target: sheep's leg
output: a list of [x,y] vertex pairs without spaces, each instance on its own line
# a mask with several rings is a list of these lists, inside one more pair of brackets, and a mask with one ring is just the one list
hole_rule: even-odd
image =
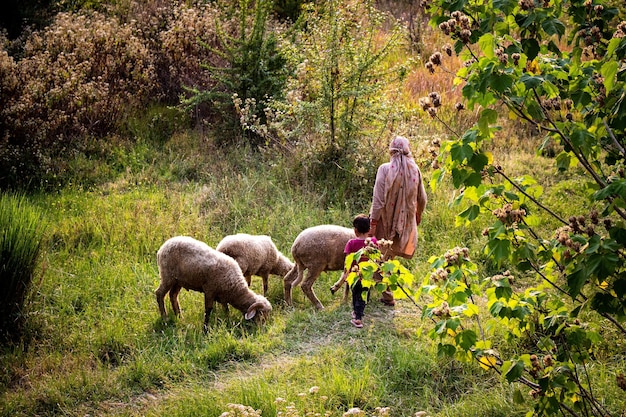
[[252,286],[251,285],[251,275],[245,275],[245,277],[248,287]]
[[292,289],[294,282],[300,281],[299,277],[302,275],[303,267],[296,263],[292,269],[286,274],[283,280],[284,288],[284,298],[287,305],[292,306]]
[[158,308],[162,318],[166,319],[167,316],[164,303],[164,299],[166,294],[168,293],[169,289],[167,285],[166,286],[162,280],[160,285],[155,292]]
[[209,318],[213,309],[214,301],[213,297],[209,293],[205,291],[204,293],[205,303],[205,314],[203,328],[204,332],[206,333],[208,329]]
[[344,283],[347,279],[348,273],[344,271],[341,275],[338,281],[335,282],[331,287],[331,292],[334,294],[337,290],[341,288]]
[[267,294],[268,288],[268,284],[269,274],[266,274],[262,275],[263,294],[265,297]]
[[344,303],[348,301],[350,291],[350,287],[348,283],[346,282],[344,287],[344,291],[343,302]]
[[173,311],[176,316],[180,316],[180,306],[178,300],[178,296],[182,287],[180,285],[176,284],[170,289],[169,294],[170,300],[172,308]]
[[301,287],[303,291],[308,298],[312,302],[316,309],[320,310],[324,308],[322,304],[316,296],[312,288],[314,283],[317,279],[323,270],[320,268],[309,268],[305,280],[302,282]]

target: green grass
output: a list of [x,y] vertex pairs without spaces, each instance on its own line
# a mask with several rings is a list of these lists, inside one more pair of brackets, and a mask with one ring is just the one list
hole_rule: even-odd
[[[391,416],[410,416],[423,409],[433,416],[523,416],[527,410],[511,401],[514,387],[473,365],[438,357],[427,336],[430,323],[420,319],[420,310],[406,299],[391,310],[374,301],[366,307],[365,328],[358,330],[349,325],[350,307],[327,290],[339,272],[324,273],[313,287],[326,309],[316,312],[299,288],[294,289],[294,308],[287,308],[282,301],[282,281],[271,276],[269,298],[275,308],[270,318],[262,326],[246,322],[234,308],[228,315],[218,306],[214,311],[207,334],[202,333],[203,299],[200,293],[183,291],[180,296],[182,318],[160,319],[153,290],[159,285],[155,253],[168,237],[188,234],[215,246],[224,235],[239,232],[271,235],[281,251],[289,256],[291,243],[303,228],[324,223],[348,225],[355,212],[367,211],[368,202],[350,202],[341,206],[325,207],[320,197],[301,190],[289,180],[288,162],[271,165],[246,149],[235,149],[228,153],[216,150],[209,143],[199,144],[192,135],[176,134],[168,141],[147,149],[142,143],[135,152],[152,156],[149,163],[135,165],[106,183],[70,186],[56,193],[29,196],[29,202],[43,212],[47,228],[39,278],[29,310],[26,343],[2,348],[0,359],[0,416],[38,415],[177,416],[218,416],[228,410],[228,403],[248,405],[266,417],[277,415],[305,416],[314,413],[340,416],[350,407],[359,407],[374,415],[376,407],[391,407]],[[427,259],[455,246],[469,246],[475,254],[482,249],[481,226],[453,228],[456,209],[449,207],[452,191],[429,193],[429,203],[420,232],[419,252],[408,265],[419,282],[429,272]],[[597,378],[611,378],[608,370],[615,358],[615,352],[606,352],[607,363],[598,364]],[[610,394],[609,402],[620,405],[618,392]],[[261,291],[260,278],[254,278],[252,288]]]

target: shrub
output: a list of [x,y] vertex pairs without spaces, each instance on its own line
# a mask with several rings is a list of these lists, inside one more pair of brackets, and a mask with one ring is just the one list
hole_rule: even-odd
[[[215,59],[203,65],[216,82],[214,88],[190,88],[190,97],[182,102],[189,108],[209,104],[221,111],[227,122],[233,121],[235,125],[240,124],[250,144],[256,147],[265,143],[264,137],[248,126],[248,118],[264,125],[266,117],[265,109],[272,98],[282,99],[287,70],[287,61],[280,50],[275,32],[279,31],[276,26],[271,33],[268,29],[273,23],[270,15],[272,2],[267,0],[253,2],[249,0],[244,0],[235,7],[223,5],[224,19],[218,26],[217,43],[203,44],[214,58],[222,58],[222,63]],[[247,117],[237,117],[236,111],[239,99],[246,104]],[[235,102],[233,106],[233,95]]]
[[[623,100],[626,86],[626,22],[617,20],[618,11],[607,2],[579,0],[568,2],[503,1],[499,7],[486,7],[480,0],[453,4],[443,0],[433,0],[431,23],[451,37],[456,53],[467,62],[456,72],[467,108],[476,110],[477,124],[441,146],[440,167],[433,175],[432,186],[448,176],[460,193],[455,203],[462,203],[465,210],[458,214],[457,225],[467,225],[479,219],[489,219],[491,225],[482,232],[486,240],[483,253],[499,270],[490,277],[480,276],[467,248],[456,248],[443,256],[430,258],[434,273],[424,281],[423,291],[433,298],[423,313],[437,322],[431,332],[440,353],[478,362],[482,368],[497,372],[510,383],[523,384],[530,388],[529,396],[516,389],[513,401],[535,407],[528,415],[613,416],[622,406],[610,402],[609,389],[624,389],[623,375],[615,370],[611,384],[599,382],[595,364],[599,349],[619,351],[626,332],[626,257],[623,249],[626,242],[626,151],[623,140],[626,123]],[[546,136],[537,153],[553,145],[554,180],[564,190],[568,172],[581,175],[565,206],[559,207],[545,197],[543,185],[529,175],[515,175],[490,152],[493,138],[504,135],[499,124],[502,107],[512,117]],[[509,355],[498,351],[493,341],[494,329],[506,333],[510,340],[519,340],[523,352]],[[426,113],[438,120],[440,97],[435,91],[421,101]],[[438,71],[443,53],[431,55],[428,65],[432,72]],[[484,294],[490,320],[485,326],[480,319],[485,300],[477,301]],[[536,285],[519,285],[519,277],[534,277]],[[603,322],[598,328],[589,318],[597,315]],[[611,331],[621,336],[601,340]]]
[[[286,102],[273,102],[269,127],[274,141],[286,143],[296,154],[296,160],[301,162],[297,168],[303,177],[314,178],[322,188],[319,192],[326,195],[329,202],[345,201],[346,194],[356,201],[370,201],[372,188],[367,179],[373,178],[381,158],[380,149],[386,147],[396,122],[397,109],[393,101],[408,71],[408,65],[405,59],[406,39],[405,32],[392,18],[376,9],[373,2],[332,2],[322,5],[308,4],[304,6],[292,44],[285,43],[284,49],[292,48],[287,55],[297,69],[287,83]],[[342,184],[336,188],[328,187],[328,184]]]
[[24,197],[3,194],[0,198],[0,342],[16,340],[20,335],[23,327],[25,306],[38,261],[44,229],[42,225],[42,217],[38,211],[29,205]]
[[[225,66],[225,60],[211,51],[219,47],[219,41],[217,30],[217,22],[220,18],[221,13],[215,4],[197,4],[193,7],[182,4],[173,9],[166,19],[166,28],[155,33],[154,38],[159,40],[157,47],[158,64],[157,69],[160,84],[169,99],[177,99],[184,91],[184,87],[202,90],[210,90],[214,88],[216,83],[204,66]],[[144,25],[154,30],[154,23],[150,20]]]
[[[53,164],[49,158],[58,155],[68,156],[77,138],[87,134],[102,135],[108,133],[121,120],[128,109],[137,108],[151,100],[158,99],[154,68],[154,57],[130,25],[121,25],[115,20],[98,13],[86,14],[59,13],[53,24],[45,30],[33,33],[26,42],[22,58],[13,65],[18,83],[10,94],[2,95],[3,105],[0,113],[6,128],[0,147],[2,158],[11,162],[8,169],[17,180],[53,168]],[[10,64],[5,56],[2,60],[4,67]],[[13,162],[12,153],[20,156]]]

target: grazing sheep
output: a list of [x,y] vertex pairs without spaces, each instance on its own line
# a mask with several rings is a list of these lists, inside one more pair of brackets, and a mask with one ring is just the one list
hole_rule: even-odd
[[[343,270],[345,259],[344,249],[349,239],[356,238],[353,229],[335,225],[319,225],[304,230],[298,235],[293,244],[291,250],[295,265],[284,277],[284,288],[285,300],[288,305],[292,305],[292,288],[300,283],[303,291],[317,309],[323,309],[323,306],[312,289],[313,284],[322,272],[327,271]],[[308,269],[306,277],[303,281],[303,272]]]
[[157,254],[157,261],[161,282],[159,287],[155,292],[158,306],[162,317],[167,318],[164,303],[164,297],[169,292],[172,308],[176,316],[180,315],[180,307],[178,301],[178,294],[182,288],[204,293],[205,305],[204,329],[206,331],[210,314],[216,301],[222,303],[227,310],[229,304],[244,313],[245,320],[252,319],[258,312],[260,316],[269,313],[272,309],[271,305],[266,298],[251,291],[248,287],[240,268],[234,259],[209,247],[204,243],[187,236],[178,236],[168,240],[162,245]]
[[282,278],[288,272],[293,268],[294,264],[278,250],[270,236],[262,235],[251,235],[241,233],[224,237],[215,249],[233,258],[238,263],[249,286],[250,286],[252,274],[262,277],[263,289],[263,295],[267,295],[268,287],[268,279],[270,274],[278,275]]

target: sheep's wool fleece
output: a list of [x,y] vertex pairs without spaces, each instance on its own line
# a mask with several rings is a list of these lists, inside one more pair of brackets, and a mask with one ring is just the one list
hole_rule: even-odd
[[179,236],[170,239],[163,244],[157,254],[158,267],[162,274],[168,274],[161,279],[174,279],[180,282],[184,288],[198,290],[206,283],[207,277],[214,282],[220,280],[222,291],[227,291],[242,287],[248,288],[239,266],[233,259],[226,255],[213,249],[203,242],[184,236]]
[[335,225],[320,225],[306,229],[298,235],[292,246],[292,254],[295,259],[306,265],[314,264],[323,260],[327,262],[326,269],[343,269],[343,264],[345,255],[344,251],[346,243],[355,236],[353,229]]

